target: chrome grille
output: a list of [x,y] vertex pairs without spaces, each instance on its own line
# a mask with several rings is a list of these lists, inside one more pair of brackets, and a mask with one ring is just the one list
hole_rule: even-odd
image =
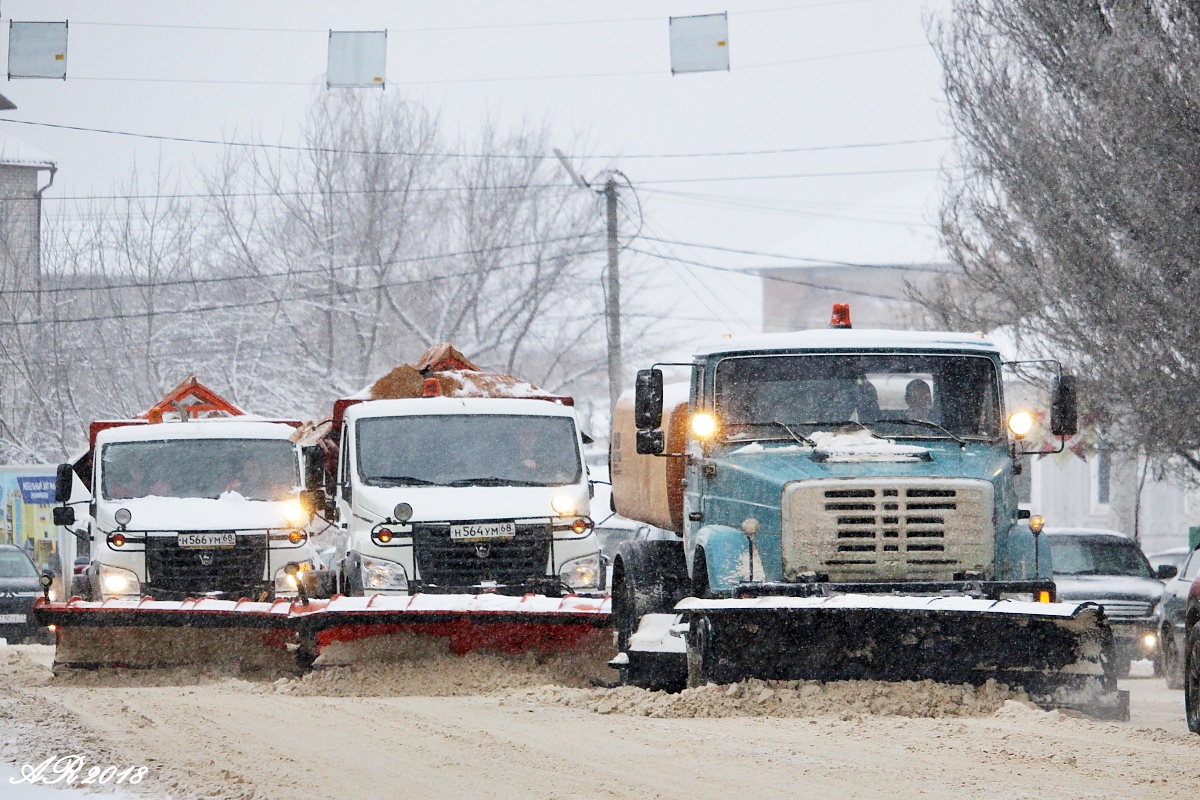
[[964,572],[992,572],[994,537],[992,525],[993,490],[990,482],[959,479],[865,479],[831,480],[798,481],[785,487],[783,556],[785,577],[792,580],[805,573],[826,574],[832,580],[949,580]]
[[1154,604],[1143,601],[1115,600],[1097,600],[1096,602],[1103,606],[1106,615],[1115,618],[1143,618],[1151,616],[1153,612]]

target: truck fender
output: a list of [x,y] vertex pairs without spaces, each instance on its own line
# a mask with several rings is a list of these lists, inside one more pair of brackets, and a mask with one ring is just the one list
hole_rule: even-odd
[[1054,574],[1050,547],[1044,535],[1035,537],[1027,522],[1019,521],[997,535],[995,565],[996,563],[996,580],[1018,580],[1038,578],[1052,579]]
[[737,585],[751,579],[751,558],[749,541],[745,533],[733,527],[722,525],[712,525],[701,528],[696,534],[694,540],[696,549],[693,555],[692,572],[695,576],[695,554],[702,551],[705,559],[710,593],[714,596],[729,595]]

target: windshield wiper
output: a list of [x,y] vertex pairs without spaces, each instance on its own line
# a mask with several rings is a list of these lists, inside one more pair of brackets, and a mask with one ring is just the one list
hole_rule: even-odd
[[936,429],[946,434],[946,436],[965,447],[966,440],[958,436],[939,424],[928,420],[918,419],[892,418],[874,420],[875,423],[916,425]]
[[414,486],[418,485],[437,486],[447,485],[431,481],[410,476],[371,476],[366,479],[367,484],[375,486]]
[[453,487],[474,486],[524,486],[529,487],[546,485],[539,482],[502,478],[491,476],[485,477],[477,477],[458,479],[447,483],[444,485]]
[[784,422],[777,420],[771,420],[771,423],[782,428],[798,443],[811,447],[816,447],[816,443],[807,437],[798,434]]

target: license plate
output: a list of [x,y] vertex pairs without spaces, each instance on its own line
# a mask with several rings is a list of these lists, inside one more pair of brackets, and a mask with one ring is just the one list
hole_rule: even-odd
[[236,547],[236,534],[232,532],[224,533],[178,533],[177,545],[182,548],[213,548]]
[[26,615],[22,614],[0,614],[0,624],[27,624],[28,620]]
[[493,522],[489,523],[479,523],[455,525],[450,526],[450,539],[455,540],[471,540],[482,539],[511,538],[516,535],[515,522]]

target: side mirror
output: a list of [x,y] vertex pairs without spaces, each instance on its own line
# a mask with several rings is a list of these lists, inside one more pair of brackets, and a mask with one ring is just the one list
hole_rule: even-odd
[[74,472],[71,464],[67,463],[58,465],[56,474],[55,495],[55,501],[60,504],[67,503],[71,498],[73,487]]
[[1155,577],[1159,580],[1165,581],[1175,578],[1178,574],[1178,567],[1170,564],[1161,564],[1156,568]]
[[638,430],[636,438],[636,452],[640,455],[659,455],[663,453],[665,449],[665,437],[664,432],[660,429],[653,430]]
[[1064,374],[1053,385],[1051,395],[1051,433],[1056,436],[1072,436],[1076,434],[1078,429],[1077,386],[1076,376]]
[[68,506],[57,506],[52,509],[52,521],[55,526],[69,526],[74,524],[76,520],[75,509]]
[[[664,395],[662,370],[656,369],[638,370],[635,383],[635,404],[634,415],[635,427],[640,431],[651,431],[661,426]],[[638,452],[642,454],[641,443],[641,435],[638,439]]]

